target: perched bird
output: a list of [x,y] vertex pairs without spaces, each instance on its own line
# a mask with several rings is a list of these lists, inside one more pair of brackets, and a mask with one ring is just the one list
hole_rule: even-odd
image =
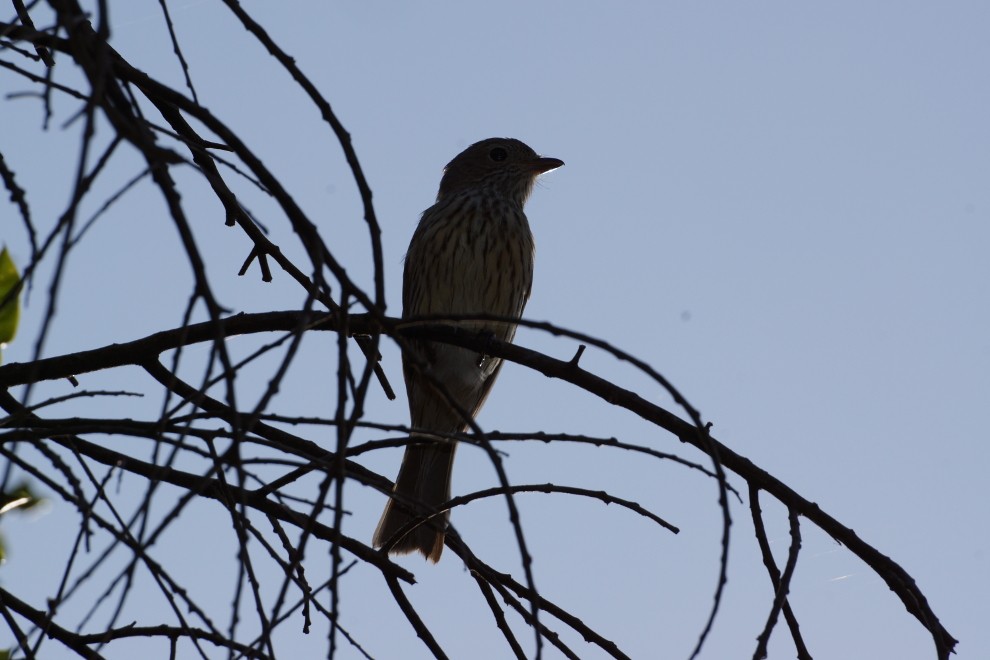
[[[539,175],[564,165],[560,159],[539,156],[519,139],[491,138],[471,145],[446,165],[435,204],[424,212],[409,246],[405,261],[403,291],[403,319],[480,314],[519,318],[530,295],[534,261],[534,241],[523,208]],[[413,433],[404,455],[395,486],[373,537],[373,546],[382,547],[411,520],[432,515],[395,542],[390,551],[401,554],[419,551],[435,563],[441,555],[449,512],[438,508],[450,498],[451,474],[456,442],[448,436],[465,431],[469,420],[449,403],[443,392],[468,415],[475,416],[481,408],[500,369],[501,360],[468,349],[427,341],[416,341],[402,355]],[[512,322],[460,321],[457,325],[475,330],[511,342],[517,326]]]

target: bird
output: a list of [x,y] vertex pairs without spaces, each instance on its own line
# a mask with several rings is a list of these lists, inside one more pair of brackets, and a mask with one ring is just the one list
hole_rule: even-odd
[[[519,319],[530,296],[533,278],[535,243],[524,209],[538,176],[565,165],[561,159],[540,156],[522,141],[510,138],[488,138],[466,148],[445,166],[434,205],[424,211],[407,250],[403,274],[403,322],[428,317],[479,314]],[[501,360],[470,349],[423,340],[407,342],[402,358],[412,429],[395,483],[372,540],[375,549],[390,544],[390,554],[422,553],[430,562],[440,561],[450,511],[440,509],[450,498],[451,473],[457,441],[450,436],[466,431],[472,418],[480,411],[501,368]],[[517,324],[507,321],[474,320],[449,323],[508,343],[514,336]],[[420,523],[397,538],[393,538],[415,519]]]

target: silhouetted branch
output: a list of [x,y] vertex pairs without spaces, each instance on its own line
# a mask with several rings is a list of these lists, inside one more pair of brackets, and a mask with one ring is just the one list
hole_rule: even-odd
[[[775,594],[754,655],[762,658],[781,611],[801,659],[810,657],[787,597],[801,550],[800,518],[821,529],[870,566],[933,637],[938,659],[946,660],[957,643],[938,620],[920,589],[901,567],[794,489],[717,440],[700,412],[655,367],[602,339],[545,322],[522,321],[518,324],[565,340],[558,357],[476,334],[461,322],[473,320],[516,321],[487,315],[403,320],[386,315],[385,262],[371,188],[347,131],[327,99],[286,50],[235,0],[223,0],[234,19],[266,50],[319,113],[318,129],[335,139],[355,181],[370,249],[370,274],[357,279],[344,268],[346,245],[332,251],[279,175],[229,122],[200,103],[193,74],[165,0],[160,0],[162,18],[188,94],[135,67],[110,45],[111,19],[101,1],[88,13],[74,0],[49,0],[48,6],[12,0],[16,20],[0,23],[0,75],[28,87],[7,98],[40,99],[43,131],[54,109],[52,97],[73,104],[64,117],[64,131],[78,138],[77,151],[64,155],[73,172],[68,182],[47,181],[43,191],[23,185],[23,161],[3,153],[0,174],[31,252],[15,291],[43,283],[40,318],[28,361],[0,365],[0,483],[5,489],[18,475],[35,481],[76,522],[65,534],[66,561],[43,570],[60,578],[43,611],[29,604],[38,600],[0,589],[0,614],[22,656],[39,656],[50,639],[78,657],[96,658],[121,639],[166,643],[173,655],[222,653],[257,659],[280,656],[278,632],[297,616],[303,633],[321,621],[328,631],[326,655],[333,657],[346,644],[368,658],[367,642],[344,627],[349,605],[346,579],[361,570],[382,577],[396,608],[432,655],[446,658],[437,624],[429,624],[403,590],[416,576],[347,532],[353,490],[368,487],[392,497],[392,482],[361,464],[373,451],[406,445],[410,428],[369,418],[368,393],[376,378],[388,398],[395,398],[381,364],[380,341],[391,342],[402,352],[412,339],[446,343],[501,358],[574,386],[671,434],[709,466],[643,442],[558,433],[487,433],[462,409],[469,431],[452,439],[480,446],[496,470],[496,485],[449,500],[449,508],[492,497],[504,498],[520,560],[517,575],[498,571],[451,526],[446,544],[464,563],[511,656],[527,658],[518,630],[531,630],[538,659],[545,642],[570,659],[584,656],[572,643],[580,638],[611,658],[629,656],[591,624],[536,589],[537,571],[526,542],[522,493],[544,493],[616,504],[674,532],[679,530],[648,507],[611,492],[576,485],[510,483],[496,443],[533,441],[593,445],[606,452],[631,452],[703,473],[717,482],[722,527],[720,567],[710,610],[693,652],[699,654],[717,617],[728,570],[731,492],[741,499],[727,475],[745,482],[754,529]],[[156,203],[145,215],[178,233],[173,282],[189,282],[184,304],[166,329],[122,344],[110,319],[96,319],[103,347],[49,356],[46,342],[55,327],[80,322],[57,315],[72,260],[93,244],[95,221],[118,212],[123,197],[151,192]],[[263,282],[281,279],[298,292],[297,310],[231,315],[224,304],[220,279],[210,270],[202,225],[223,222],[246,240],[222,248],[247,251],[240,275],[257,260]],[[170,533],[189,545],[223,546],[231,561],[231,596],[219,610],[177,577],[182,563],[161,548]],[[305,354],[306,339],[328,331],[336,342],[323,342],[325,417],[285,415],[274,407]],[[787,508],[793,541],[782,573],[771,554],[759,501],[761,491]],[[651,385],[635,392],[581,366],[588,351],[608,354],[649,379]],[[175,625],[161,625],[134,602],[137,594],[152,593]],[[28,203],[53,194],[67,200],[57,217],[41,219]],[[135,313],[157,303],[153,291],[120,301],[121,313]],[[214,203],[204,215],[185,192],[190,175]],[[204,510],[221,522],[215,529],[194,530],[187,524],[193,510]],[[157,411],[136,413],[129,393],[161,396]],[[661,390],[669,393],[684,416],[653,403]],[[249,209],[258,196],[275,209],[255,219]],[[80,403],[94,406],[113,396],[111,412],[77,411]],[[227,343],[232,337],[255,338],[245,351]],[[125,378],[127,386],[105,386],[100,378]],[[90,388],[65,394],[63,380]],[[75,71],[71,86],[60,79],[64,67]],[[351,359],[355,342],[364,356]]]
[[[789,602],[786,598],[786,590],[782,590],[782,582],[780,573],[771,551],[763,522],[762,513],[759,502],[759,489],[752,485],[749,494],[750,508],[754,524],[754,528],[763,559],[775,593],[775,605],[780,594],[785,594],[781,602],[785,618],[796,648],[798,660],[811,660],[812,657],[805,645],[797,619],[792,610]],[[765,642],[762,651],[765,655]],[[792,554],[796,562],[796,553]],[[769,640],[769,629],[766,634]],[[762,653],[758,648],[757,654]]]

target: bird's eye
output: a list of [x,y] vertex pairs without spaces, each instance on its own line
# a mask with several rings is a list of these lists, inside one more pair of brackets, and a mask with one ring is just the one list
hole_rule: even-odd
[[504,147],[493,147],[489,152],[489,156],[492,161],[499,162],[507,160],[508,153]]

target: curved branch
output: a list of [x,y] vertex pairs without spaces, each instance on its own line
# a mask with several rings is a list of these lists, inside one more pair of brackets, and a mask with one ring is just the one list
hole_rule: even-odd
[[[428,339],[472,349],[531,368],[549,377],[566,381],[665,429],[702,452],[709,453],[708,443],[699,438],[696,427],[634,392],[621,387],[568,361],[557,359],[518,345],[498,341],[461,328],[446,325],[404,324],[398,319],[387,318],[382,321],[355,314],[348,321],[351,332],[381,332],[416,339]],[[710,441],[724,467],[777,499],[819,527],[869,565],[898,597],[909,612],[930,631],[940,658],[947,658],[957,642],[942,625],[913,579],[900,565],[864,541],[852,530],[772,475],[711,436]],[[217,333],[213,324],[207,322],[153,334],[143,339],[24,364],[12,363],[0,367],[0,386],[11,386],[43,379],[64,378],[81,373],[131,364],[140,364],[164,351],[215,338]],[[337,330],[335,318],[300,312],[271,312],[262,314],[240,314],[220,320],[224,336],[274,331],[287,331],[297,326],[302,316],[312,330]],[[565,329],[553,327],[556,333],[571,336]],[[522,321],[519,325],[544,326],[549,325]]]

